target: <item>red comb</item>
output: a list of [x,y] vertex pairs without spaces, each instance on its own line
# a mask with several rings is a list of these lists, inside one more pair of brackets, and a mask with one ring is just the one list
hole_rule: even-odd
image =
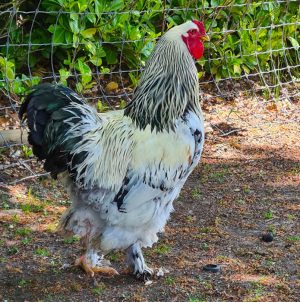
[[206,35],[206,33],[205,28],[203,23],[197,20],[193,20],[192,22],[196,24],[198,26],[200,34],[202,35]]

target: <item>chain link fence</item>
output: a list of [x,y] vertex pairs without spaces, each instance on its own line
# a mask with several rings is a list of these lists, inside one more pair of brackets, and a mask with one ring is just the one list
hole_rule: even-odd
[[[299,131],[300,66],[299,39],[300,12],[298,0],[256,1],[234,0],[187,1],[183,0],[173,1],[152,0],[148,1],[100,1],[43,0],[37,1],[19,1],[5,1],[0,6],[0,117],[0,182],[4,185],[16,183],[45,174],[41,166],[32,155],[31,150],[26,144],[26,129],[21,130],[17,115],[18,109],[30,87],[44,81],[61,83],[74,89],[100,111],[124,107],[131,96],[147,59],[160,35],[170,27],[190,19],[198,19],[204,21],[210,41],[206,46],[204,58],[197,63],[201,93],[204,108],[209,107],[210,113],[207,126],[224,137],[245,129],[286,123],[287,119],[295,126],[294,130]],[[220,103],[228,105],[232,102],[236,103],[226,116],[213,114],[211,108]],[[248,103],[252,104],[253,124],[246,120],[248,113],[240,114]],[[274,118],[261,113],[267,107]],[[228,123],[227,127],[222,127],[222,123]],[[235,129],[231,124],[238,125]]]

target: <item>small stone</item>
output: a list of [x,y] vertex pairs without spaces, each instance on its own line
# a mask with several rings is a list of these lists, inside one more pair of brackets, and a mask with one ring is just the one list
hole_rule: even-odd
[[157,274],[156,272],[157,277],[162,277],[166,274],[169,273],[169,270],[165,269],[164,267],[160,267],[157,272]]
[[262,241],[267,242],[272,242],[274,238],[273,234],[271,233],[265,233],[267,234],[263,234],[261,238]]
[[68,263],[65,263],[58,269],[63,270],[71,267],[72,265]]

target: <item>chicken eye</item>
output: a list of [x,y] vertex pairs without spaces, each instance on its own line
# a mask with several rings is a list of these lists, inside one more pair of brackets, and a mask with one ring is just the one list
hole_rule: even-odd
[[197,30],[195,29],[193,29],[189,32],[194,35],[195,34],[197,33]]

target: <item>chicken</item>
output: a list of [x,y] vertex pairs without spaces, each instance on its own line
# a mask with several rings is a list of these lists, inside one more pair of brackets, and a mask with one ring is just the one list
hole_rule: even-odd
[[34,88],[20,108],[19,116],[22,120],[26,119],[30,130],[28,138],[34,153],[40,160],[45,160],[44,165],[45,170],[51,172],[52,177],[61,179],[69,192],[72,204],[61,219],[59,229],[67,234],[75,234],[81,237],[86,250],[85,254],[76,260],[76,265],[81,265],[86,272],[93,276],[95,272],[113,275],[118,273],[103,256],[112,250],[127,250],[127,265],[135,276],[144,280],[150,277],[153,271],[146,265],[141,248],[150,247],[158,240],[157,233],[162,232],[173,208],[173,202],[179,194],[182,187],[200,159],[204,141],[204,131],[203,118],[199,101],[199,89],[196,66],[193,61],[202,58],[204,49],[203,42],[207,38],[203,23],[195,20],[174,27],[161,37],[148,61],[132,99],[124,110],[113,111],[99,114],[72,90],[60,85],[45,83]]

